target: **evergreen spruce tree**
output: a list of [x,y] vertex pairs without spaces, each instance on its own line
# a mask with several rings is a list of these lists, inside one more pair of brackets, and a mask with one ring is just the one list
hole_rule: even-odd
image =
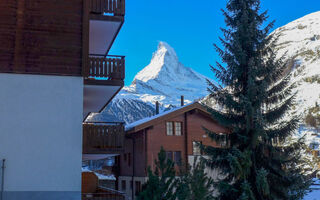
[[175,184],[176,188],[175,195],[177,200],[213,200],[213,181],[208,175],[205,171],[205,163],[201,158],[198,162],[196,158],[192,167],[189,166],[189,170],[186,172],[181,172],[182,176],[177,179]]
[[[202,146],[203,150],[211,158],[206,161],[210,167],[219,169],[224,176],[215,183],[219,191],[217,199],[238,200],[263,200],[286,199],[301,199],[309,183],[305,176],[301,175],[301,143],[297,142],[289,144],[284,143],[295,131],[298,123],[298,118],[290,114],[290,109],[294,102],[294,96],[292,90],[294,86],[290,85],[289,76],[285,74],[286,65],[283,58],[277,59],[274,50],[274,46],[277,39],[267,35],[274,23],[263,26],[267,18],[267,12],[260,13],[260,0],[228,0],[226,11],[222,10],[224,15],[227,28],[221,28],[225,38],[220,38],[224,48],[215,47],[221,57],[223,64],[219,63],[212,69],[221,84],[215,84],[208,81],[211,96],[221,109],[208,108],[214,119],[231,131],[227,136],[228,148],[217,148],[210,146]],[[226,136],[207,130],[209,137],[217,142],[224,140]]]
[[156,169],[155,169],[154,173],[149,166],[148,171],[148,181],[144,184],[141,192],[139,193],[138,198],[140,200],[175,200],[173,192],[175,179],[175,175],[174,162],[171,160],[166,158],[166,154],[165,150],[161,147],[161,149],[159,153],[158,154],[158,160],[155,160]]

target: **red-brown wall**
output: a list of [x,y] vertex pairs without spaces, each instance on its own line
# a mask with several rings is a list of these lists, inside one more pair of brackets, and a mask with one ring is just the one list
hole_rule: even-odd
[[82,69],[81,61],[82,59],[82,32],[83,0],[2,0],[0,4],[0,72],[29,73],[68,75],[81,75]]
[[[120,175],[123,176],[132,176],[133,168],[133,161],[135,165],[134,173],[135,171],[135,176],[141,176],[141,177],[145,176],[146,171],[145,158],[145,143],[143,131],[141,131],[131,135],[133,137],[126,137],[124,145],[124,151],[122,155],[121,153],[120,160]],[[133,155],[133,138],[134,139],[135,146],[134,153]],[[128,164],[128,158],[130,152],[130,167]],[[126,153],[126,160],[124,160],[124,159]]]
[[[193,110],[186,113],[186,117],[187,121],[185,119],[185,114],[180,115],[172,118],[161,121],[156,124],[152,127],[136,133],[130,133],[131,136],[135,135],[135,136],[139,135],[139,139],[136,139],[135,150],[135,157],[136,161],[135,170],[135,176],[146,176],[145,170],[149,165],[152,169],[156,169],[155,168],[154,160],[157,159],[158,154],[162,146],[166,151],[181,151],[182,163],[186,163],[186,136],[185,123],[187,122],[187,155],[193,155],[192,142],[195,141],[201,141],[204,145],[208,145],[217,146],[217,144],[209,138],[208,138],[203,129],[205,127],[210,130],[218,132],[227,133],[227,129],[221,126],[204,113],[200,111]],[[167,136],[166,131],[166,121],[177,121],[182,122],[182,136]],[[121,155],[121,169],[120,176],[132,176],[132,166],[128,169],[127,163],[123,162],[123,155]],[[125,146],[125,153],[131,152],[132,156],[132,139],[126,139]],[[142,150],[146,148],[146,156],[144,153]],[[176,167],[176,171],[180,168]],[[144,160],[145,156],[147,161]]]

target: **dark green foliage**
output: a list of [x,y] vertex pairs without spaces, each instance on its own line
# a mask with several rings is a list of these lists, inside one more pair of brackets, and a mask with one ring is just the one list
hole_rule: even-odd
[[175,194],[177,198],[177,200],[213,200],[213,181],[205,172],[205,164],[203,160],[200,160],[198,163],[196,158],[192,168],[189,167],[189,170],[176,180],[176,190]]
[[138,198],[140,200],[173,200],[175,199],[173,193],[175,177],[174,163],[170,159],[166,159],[166,153],[165,151],[162,147],[161,150],[158,154],[158,160],[155,160],[156,169],[155,169],[154,173],[149,166],[148,171],[148,181],[144,185],[142,191],[139,193]]
[[[206,161],[209,166],[220,170],[225,177],[214,184],[221,191],[217,199],[263,200],[286,199],[300,199],[310,182],[302,174],[302,168],[301,155],[302,145],[299,141],[284,145],[285,141],[294,133],[298,125],[299,120],[294,114],[289,113],[295,99],[291,92],[294,86],[289,84],[289,76],[285,74],[286,66],[283,58],[277,59],[274,50],[276,39],[267,35],[273,26],[273,22],[262,28],[267,18],[267,12],[260,13],[260,0],[229,0],[227,4],[227,11],[223,11],[228,29],[222,29],[225,38],[220,38],[225,49],[221,49],[215,44],[216,51],[220,54],[223,64],[217,63],[216,67],[210,67],[221,84],[214,84],[208,81],[211,96],[217,104],[221,105],[223,109],[208,108],[214,118],[222,125],[228,128],[230,132],[227,137],[228,148],[216,148],[209,146],[203,146],[203,151],[211,157]],[[222,139],[221,134],[207,130],[208,136],[214,140]]]

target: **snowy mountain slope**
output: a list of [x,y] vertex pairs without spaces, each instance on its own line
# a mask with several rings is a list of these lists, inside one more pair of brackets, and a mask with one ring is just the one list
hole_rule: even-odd
[[297,91],[298,91],[297,98],[297,111],[304,116],[306,114],[306,110],[315,105],[316,102],[320,103],[320,12],[315,12],[294,21],[282,27],[275,30],[272,34],[279,37],[276,48],[279,57],[285,54],[287,58],[291,60],[291,64],[290,68],[292,76],[291,77],[291,81],[298,84]]
[[184,66],[179,60],[174,49],[165,42],[160,42],[157,49],[152,58],[150,64],[140,71],[135,77],[131,85],[123,88],[106,109],[100,114],[95,114],[88,117],[92,120],[106,120],[111,118],[114,120],[115,117],[110,116],[117,116],[118,120],[122,120],[128,123],[153,115],[155,111],[155,102],[158,101],[161,106],[161,110],[165,110],[180,105],[180,96],[183,95],[185,99],[185,103],[189,103],[197,99],[207,96],[207,88],[206,77],[198,73],[192,69]]
[[291,82],[297,84],[297,88],[295,90],[297,93],[295,110],[301,117],[301,125],[297,134],[298,137],[305,135],[307,144],[314,143],[320,144],[320,137],[317,129],[305,125],[304,120],[310,109],[314,107],[316,104],[320,104],[320,12],[316,12],[305,16],[275,30],[272,34],[280,38],[278,39],[276,49],[278,52],[278,57],[285,55],[291,64],[288,69],[291,73]]

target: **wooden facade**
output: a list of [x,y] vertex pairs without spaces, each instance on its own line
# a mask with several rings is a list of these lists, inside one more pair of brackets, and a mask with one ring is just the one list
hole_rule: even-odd
[[[124,147],[124,151],[120,159],[120,176],[147,177],[147,169],[149,165],[154,171],[155,167],[154,162],[162,146],[166,151],[173,152],[180,152],[182,164],[188,163],[189,157],[194,155],[193,148],[193,142],[202,142],[202,144],[220,147],[221,145],[212,140],[205,134],[204,127],[219,133],[227,134],[228,130],[220,125],[212,119],[208,112],[198,103],[194,103],[177,110],[145,122],[134,127],[127,131]],[[167,135],[166,130],[166,122],[178,122],[182,123],[182,128],[181,135]],[[180,167],[176,165],[177,173]]]
[[69,75],[81,76],[82,52],[82,27],[83,5],[82,0],[58,0],[54,1],[50,0],[5,0],[1,3],[0,14],[0,43],[2,44],[0,48],[0,72],[11,73],[46,74]]
[[122,153],[124,146],[124,139],[125,135],[123,123],[83,123],[83,154],[95,154]]
[[[3,0],[0,4],[0,73],[38,74],[49,75],[60,75],[83,76],[87,78],[95,74],[94,67],[98,67],[102,64],[108,66],[112,66],[109,71],[104,70],[104,77],[124,80],[124,58],[106,58],[97,66],[92,66],[92,57],[89,60],[88,45],[89,20],[92,18],[102,20],[119,20],[123,23],[125,11],[125,0],[67,0]],[[110,15],[104,17],[105,13]],[[109,73],[114,71],[118,73]]]

